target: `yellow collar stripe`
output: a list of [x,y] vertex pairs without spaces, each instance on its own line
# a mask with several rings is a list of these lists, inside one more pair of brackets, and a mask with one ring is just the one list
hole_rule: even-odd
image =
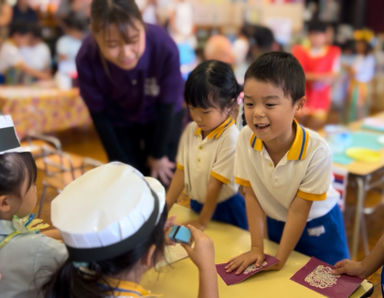
[[[296,132],[294,140],[287,154],[287,160],[301,160],[305,159],[306,155],[309,138],[309,133],[305,128],[298,124],[295,119],[293,124],[296,128]],[[263,144],[261,140],[256,137],[253,132],[250,139],[250,146],[255,150],[261,152],[263,148]]]
[[140,297],[160,297],[159,295],[155,295],[146,290],[140,285],[133,282],[114,279],[113,278],[109,278],[107,279],[111,286],[114,287],[113,295],[115,296]]
[[[207,137],[209,139],[218,139],[228,127],[232,126],[235,122],[233,118],[232,117],[228,117],[222,124],[208,134]],[[197,127],[194,133],[195,136],[197,136],[201,135],[201,128]]]
[[287,156],[287,160],[301,160],[305,159],[309,138],[309,134],[307,130],[305,128],[298,124],[296,120],[294,120],[294,124],[296,127],[296,133],[295,138],[288,152]]
[[250,144],[253,149],[257,151],[262,151],[263,145],[262,141],[258,138],[256,137],[254,133],[251,136],[250,140]]

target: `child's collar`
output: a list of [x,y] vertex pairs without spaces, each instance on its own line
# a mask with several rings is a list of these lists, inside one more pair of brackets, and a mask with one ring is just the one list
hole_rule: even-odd
[[24,234],[32,234],[39,233],[40,229],[44,229],[50,226],[44,223],[42,219],[35,219],[35,214],[31,214],[23,218],[21,218],[14,216],[12,220],[0,220],[0,248],[6,245],[10,240],[19,235]]
[[[225,121],[216,128],[209,133],[206,137],[208,139],[216,139],[220,138],[220,137],[227,128],[235,124],[235,122],[234,120],[230,115]],[[194,132],[194,135],[197,136],[201,135],[201,128],[199,127],[198,126]]]
[[151,292],[145,289],[140,285],[134,282],[115,279],[113,278],[107,278],[107,282],[108,282],[110,286],[114,288],[113,293],[113,295],[118,297],[122,296],[137,297],[159,297],[162,295],[159,295],[151,294]]
[[[287,154],[287,160],[301,160],[305,159],[308,145],[309,138],[309,134],[307,130],[303,127],[294,119],[293,125],[296,127],[296,132],[294,140]],[[262,140],[256,137],[253,132],[250,139],[250,146],[255,150],[261,152],[263,148],[263,144]]]

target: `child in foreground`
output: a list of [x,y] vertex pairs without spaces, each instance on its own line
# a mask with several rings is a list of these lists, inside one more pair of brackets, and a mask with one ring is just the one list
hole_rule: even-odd
[[332,156],[327,142],[315,132],[301,126],[293,117],[305,104],[305,75],[298,61],[290,53],[270,52],[261,56],[250,66],[245,75],[244,96],[244,111],[247,124],[240,133],[236,149],[235,166],[236,181],[244,187],[249,227],[251,235],[251,247],[249,251],[231,260],[227,266],[229,272],[235,270],[238,274],[251,264],[261,265],[264,259],[264,250],[263,243],[265,217],[267,223],[268,237],[279,244],[275,257],[281,261],[273,268],[278,270],[283,267],[293,249],[332,264],[349,257],[346,240],[342,215],[337,204],[338,194],[331,184],[332,176],[331,170]]
[[234,181],[234,153],[239,132],[232,117],[233,108],[237,103],[237,99],[241,91],[231,67],[226,63],[215,60],[209,60],[202,63],[193,70],[187,80],[185,90],[185,97],[191,117],[194,121],[188,125],[182,135],[177,154],[177,168],[167,194],[167,204],[170,209],[184,188],[191,199],[191,208],[200,215],[197,221],[193,223],[197,228],[204,229],[211,218],[238,226],[244,229],[248,229],[244,198],[238,192],[238,187]]
[[25,298],[32,297],[43,297],[40,288],[61,265],[68,256],[64,245],[56,240],[39,233],[42,226],[39,220],[35,220],[31,213],[36,204],[37,198],[35,182],[37,173],[35,162],[30,152],[22,152],[10,116],[0,116],[0,245],[0,267],[2,277],[0,281],[0,296]]
[[[167,215],[167,209],[165,205],[165,192],[160,182],[153,178],[145,177],[133,167],[117,162],[101,166],[86,173],[67,186],[59,196],[53,200],[51,216],[53,225],[60,231],[70,257],[45,286],[46,297],[77,297],[82,298],[93,297],[132,297],[151,296],[150,292],[139,285],[143,274],[149,269],[162,257],[164,250],[164,228]],[[212,241],[196,228],[189,226],[195,243],[194,247],[184,246],[192,260],[199,269],[200,281],[199,298],[218,298],[217,280],[214,262],[214,250]]]

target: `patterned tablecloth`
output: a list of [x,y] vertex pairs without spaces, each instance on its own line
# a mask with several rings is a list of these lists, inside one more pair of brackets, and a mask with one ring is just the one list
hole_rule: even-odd
[[62,90],[54,88],[28,87],[0,87],[0,110],[2,114],[11,114],[19,137],[22,138],[28,134],[39,133],[47,133],[90,124],[91,122],[88,110],[79,94],[79,90],[76,88],[68,90]]

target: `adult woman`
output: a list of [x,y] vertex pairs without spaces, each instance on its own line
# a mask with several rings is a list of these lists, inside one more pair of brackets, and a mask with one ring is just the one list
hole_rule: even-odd
[[143,22],[139,9],[133,0],[93,0],[91,8],[91,35],[85,39],[77,57],[77,64],[81,94],[89,109],[95,125],[110,160],[118,160],[132,165],[143,172],[159,178],[166,184],[173,175],[172,170],[174,166],[173,160],[176,152],[178,139],[181,131],[183,92],[183,82],[180,72],[179,57],[176,45],[163,29]]

